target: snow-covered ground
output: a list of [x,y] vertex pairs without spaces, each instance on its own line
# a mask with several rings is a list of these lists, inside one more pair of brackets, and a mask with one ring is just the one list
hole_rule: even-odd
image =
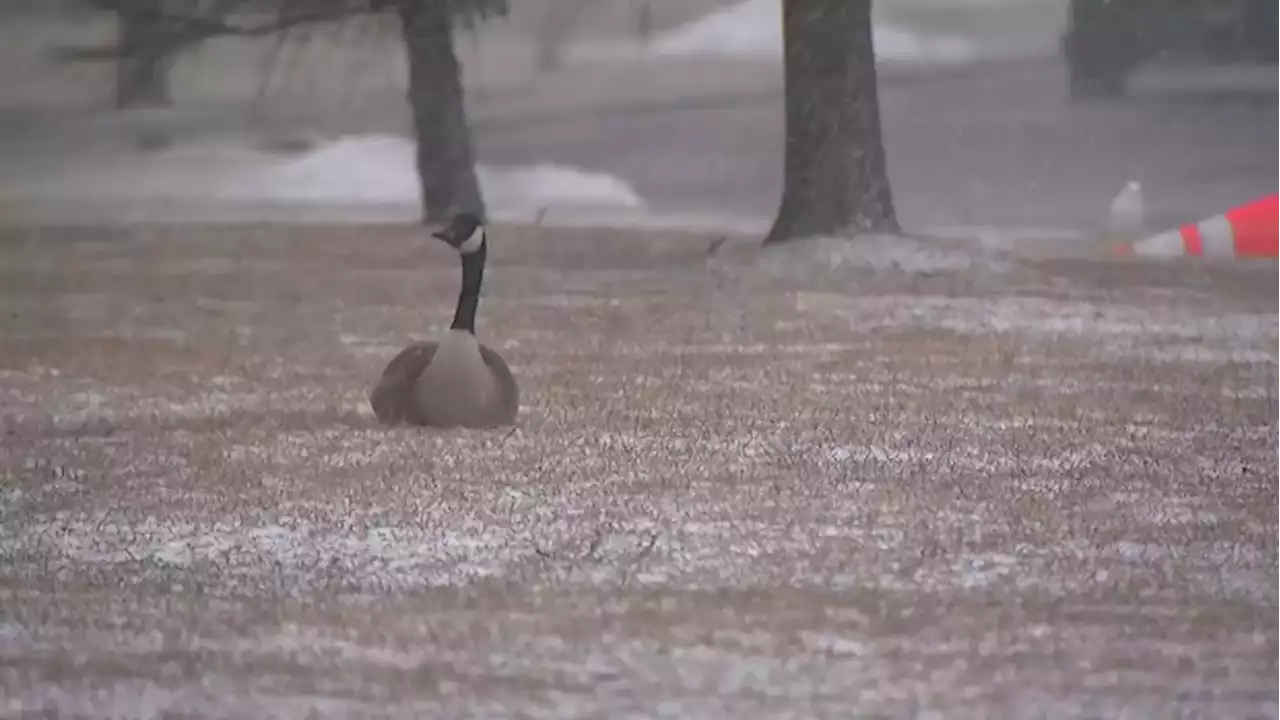
[[0,244],[5,331],[0,494],[0,690],[12,715],[118,717],[768,717],[953,716],[1116,717],[1273,717],[1275,573],[1275,309],[1262,276],[1049,263],[984,274],[975,262],[901,244],[838,256],[830,272],[812,271],[833,247],[732,248],[708,258],[684,235],[506,229],[484,305],[484,336],[509,358],[523,389],[518,431],[434,433],[375,427],[366,405],[367,384],[396,349],[448,319],[458,265],[411,228],[168,228],[37,231]]
[[[276,204],[301,207],[330,205],[387,207],[396,218],[405,212],[415,212],[420,199],[412,139],[389,135],[357,135],[318,142],[303,152],[281,153],[255,147],[253,143],[230,137],[200,140],[154,152],[117,154],[22,183],[21,195],[44,201],[58,200],[139,203]],[[627,182],[615,176],[550,162],[521,166],[477,166],[481,189],[492,214],[498,217],[526,217],[558,208],[642,210],[646,204]]]
[[[289,43],[281,54],[275,43],[241,39],[218,41],[181,59],[174,73],[178,107],[153,123],[174,142],[168,150],[92,156],[67,148],[58,132],[38,140],[50,157],[34,153],[25,138],[0,138],[0,199],[19,208],[24,217],[37,212],[65,217],[60,202],[126,208],[130,218],[247,220],[265,215],[335,219],[403,219],[417,214],[418,189],[411,145],[405,138],[369,132],[404,132],[403,122],[382,117],[402,110],[404,67],[394,31],[369,20],[350,28],[321,28],[311,41]],[[603,1],[584,14],[614,17],[609,29],[580,18],[567,40],[571,56],[602,50],[632,77],[583,73],[602,64],[592,60],[535,82],[530,79],[530,43],[541,27],[545,4],[521,5],[510,17],[488,23],[459,43],[471,102],[480,108],[472,118],[506,117],[530,106],[562,112],[614,102],[613,94],[637,102],[672,97],[696,97],[780,83],[779,71],[761,72],[754,62],[714,62],[763,59],[777,66],[781,47],[779,0],[745,0],[712,10],[709,2],[677,13],[669,6],[660,19],[667,29],[642,48],[620,31],[628,11],[607,11]],[[501,219],[571,220],[589,215],[590,222],[674,225],[691,219],[653,216],[662,199],[643,197],[644,179],[586,157],[561,165],[562,153],[521,151],[512,165],[481,164],[479,178],[491,216]],[[88,70],[50,64],[46,52],[49,43],[92,42],[109,28],[81,26],[46,17],[44,23],[5,30],[5,65],[28,81],[11,83],[34,106],[54,102],[44,95],[68,95],[58,103],[88,103],[75,92],[100,93],[108,84],[77,78]],[[951,64],[965,62],[991,50],[986,43],[928,22],[929,14],[913,10],[936,0],[898,0],[876,4],[876,41],[879,60],[891,64]],[[226,114],[228,108],[256,102],[286,106],[315,103],[318,123],[331,125],[327,140],[303,153],[265,152],[247,133],[214,126],[217,121],[197,116],[199,107]],[[117,115],[119,127],[77,127],[74,139],[150,133],[146,123]],[[701,218],[697,225],[761,229],[772,209],[763,207],[751,217]],[[970,0],[971,15],[1002,14],[1006,4],[1037,5],[1036,0]],[[699,76],[698,69],[707,76],[685,85],[642,80],[643,75]],[[268,66],[271,70],[268,92],[256,101]],[[328,116],[360,115],[349,122]],[[328,105],[313,96],[333,94]],[[334,89],[324,78],[341,78]],[[393,97],[386,111],[378,102]]]
[[[738,58],[780,58],[782,53],[781,10],[780,0],[743,0],[719,11],[655,37],[649,48],[652,53],[664,56],[728,56]],[[876,55],[881,62],[942,64],[963,63],[978,57],[978,48],[963,38],[926,35],[896,26],[877,16],[873,30]]]

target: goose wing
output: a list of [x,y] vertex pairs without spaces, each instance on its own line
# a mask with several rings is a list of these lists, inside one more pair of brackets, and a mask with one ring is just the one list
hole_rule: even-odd
[[[414,406],[414,384],[435,356],[438,346],[436,341],[424,341],[406,347],[389,362],[371,393],[371,406],[379,420],[387,424],[422,423]],[[519,388],[507,364],[498,352],[481,343],[479,349],[483,359],[493,376],[498,390],[498,397],[490,409],[488,425],[511,425],[515,423],[519,407]]]
[[519,407],[519,391],[518,386],[505,360],[495,351],[484,344],[480,344],[480,353],[486,365],[492,373],[498,389],[499,395],[493,409],[494,414],[492,420],[496,425],[511,425],[515,423]]
[[417,379],[434,358],[438,345],[437,341],[424,341],[407,346],[389,362],[371,393],[370,401],[373,410],[380,421],[390,424],[397,424],[413,421],[413,386]]

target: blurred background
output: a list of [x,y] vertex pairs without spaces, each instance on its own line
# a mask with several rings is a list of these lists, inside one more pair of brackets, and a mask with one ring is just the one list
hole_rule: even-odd
[[[1111,198],[1130,179],[1142,182],[1153,230],[1206,217],[1277,189],[1276,3],[1264,0],[874,0],[875,34],[889,170],[903,224],[913,230],[996,228],[1053,235],[1088,232],[1101,223]],[[273,37],[211,39],[178,55],[167,70],[162,96],[117,109],[114,61],[94,54],[116,38],[115,17],[73,0],[0,1],[0,217],[70,220],[133,219],[232,220],[282,216],[331,220],[416,218],[418,212],[402,44],[395,18],[370,16],[298,29]],[[783,102],[779,0],[513,0],[511,12],[456,33],[482,187],[492,216],[520,220],[553,212],[640,222],[713,223],[762,230],[776,211],[782,176]]]

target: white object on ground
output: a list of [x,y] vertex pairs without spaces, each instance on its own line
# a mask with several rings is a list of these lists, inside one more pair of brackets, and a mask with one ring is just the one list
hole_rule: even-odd
[[1160,233],[1148,238],[1135,241],[1131,238],[1126,238],[1132,242],[1128,252],[1136,256],[1152,258],[1165,258],[1180,257],[1187,254],[1186,242],[1179,229]]
[[1135,239],[1142,235],[1145,222],[1144,204],[1141,184],[1137,181],[1129,181],[1113,200],[1111,204],[1106,227],[1109,234],[1115,238]]
[[[781,0],[742,0],[732,5],[655,37],[650,46],[650,53],[667,56],[716,55],[773,59],[783,55]],[[872,29],[877,60],[931,63],[960,63],[974,60],[978,51],[971,42],[958,38],[921,35],[877,21]]]

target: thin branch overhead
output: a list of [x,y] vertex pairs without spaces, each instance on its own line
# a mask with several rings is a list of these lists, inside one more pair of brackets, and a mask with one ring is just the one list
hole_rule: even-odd
[[[164,3],[132,0],[84,0],[87,4],[97,9],[151,24],[163,25],[166,29],[166,45],[175,50],[219,36],[264,36],[276,34],[303,25],[331,22],[394,7],[396,3],[385,0],[356,0],[352,2],[341,0],[283,0],[274,12],[238,12],[253,0],[215,0],[210,3],[192,3],[192,11],[185,12],[166,7]],[[138,52],[139,48],[109,45],[84,48],[62,48],[54,52],[62,60],[99,60],[126,57]]]

